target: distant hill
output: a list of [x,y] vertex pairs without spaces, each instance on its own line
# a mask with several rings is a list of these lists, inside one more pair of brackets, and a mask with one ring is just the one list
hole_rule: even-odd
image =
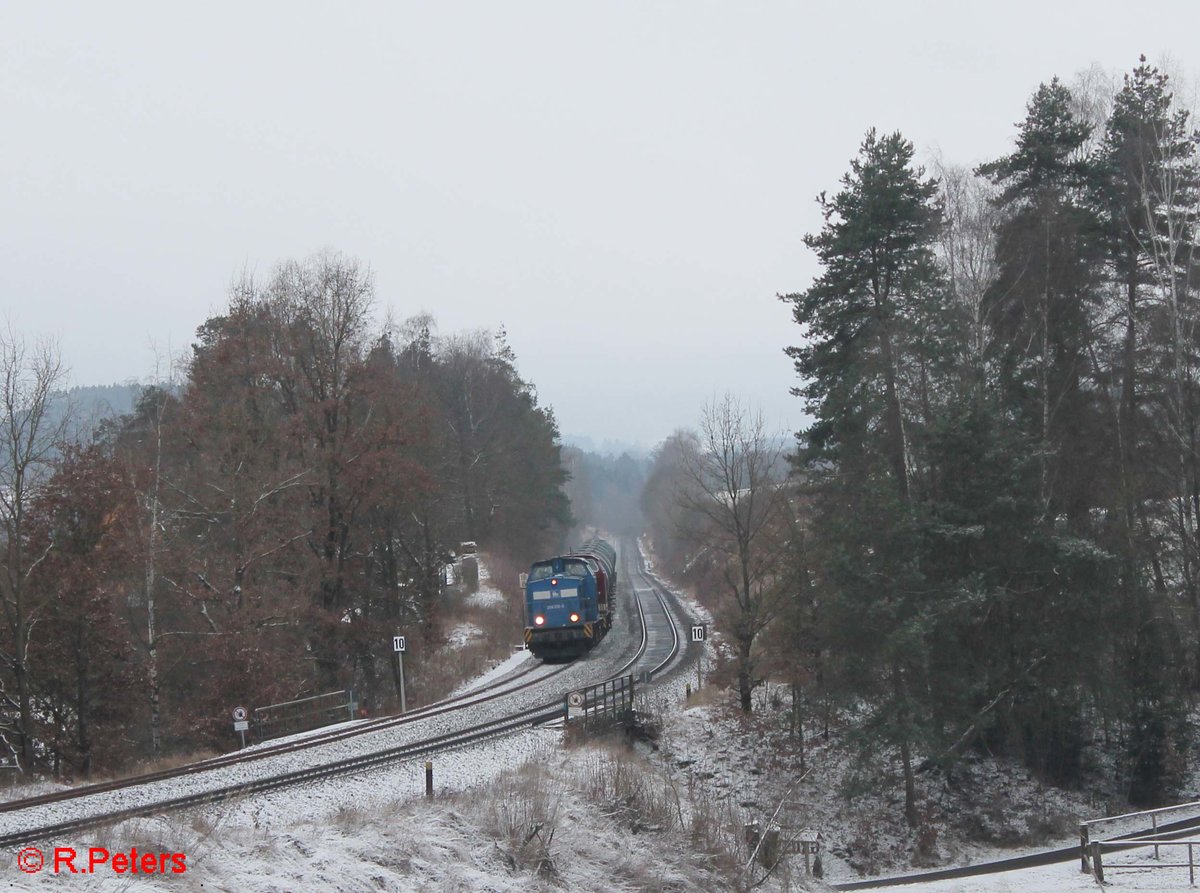
[[102,421],[115,418],[132,412],[145,386],[134,383],[124,384],[102,385],[73,387],[54,395],[51,411],[54,419],[61,418],[64,413],[71,411],[73,436],[81,440],[87,440],[90,434]]
[[63,394],[81,416],[88,417],[95,415],[104,416],[122,415],[132,412],[144,388],[139,383],[101,385],[73,387]]
[[576,448],[586,453],[593,453],[599,456],[616,458],[623,454],[627,454],[636,459],[648,458],[652,452],[652,448],[640,443],[627,442],[606,438],[601,443],[597,443],[591,436],[581,435],[563,434],[560,439],[563,445]]

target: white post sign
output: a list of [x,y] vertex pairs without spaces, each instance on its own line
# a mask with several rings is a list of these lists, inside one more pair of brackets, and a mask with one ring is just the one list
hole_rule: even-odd
[[248,730],[248,712],[246,708],[242,706],[236,706],[232,712],[232,717],[234,721],[234,731],[239,733],[241,740],[241,747],[245,748],[245,731]]
[[584,716],[585,704],[583,692],[576,691],[568,694],[567,699],[567,711],[568,719],[578,718]]

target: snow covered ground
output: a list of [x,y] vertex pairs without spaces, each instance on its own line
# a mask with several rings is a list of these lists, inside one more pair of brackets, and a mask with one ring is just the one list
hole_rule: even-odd
[[[565,748],[560,729],[531,730],[440,754],[433,759],[436,797],[426,801],[424,759],[393,763],[363,773],[150,820],[139,820],[54,843],[77,849],[82,865],[90,848],[185,855],[187,871],[177,875],[116,874],[109,863],[87,877],[54,871],[52,850],[42,872],[26,875],[12,863],[4,880],[10,889],[228,891],[279,893],[283,891],[542,891],[727,890],[761,878],[745,871],[744,823],[779,818],[786,828],[812,827],[822,830],[827,881],[858,879],[854,864],[873,859],[883,873],[905,873],[912,846],[894,803],[878,794],[849,801],[839,787],[850,757],[838,742],[810,742],[803,778],[793,751],[780,747],[787,698],[782,688],[759,692],[759,714],[745,722],[723,695],[708,687],[685,703],[684,686],[696,680],[695,666],[642,694],[642,707],[661,716],[662,734],[655,752],[643,745],[630,757],[608,745]],[[1067,829],[1079,804],[1042,789],[1016,770],[979,765],[966,778],[989,821],[981,835],[1030,835],[1025,845],[1000,849],[943,832],[937,846],[943,864],[964,864],[1036,849],[1032,837],[1058,824]],[[978,878],[880,888],[892,891],[983,893],[1095,890],[1095,881],[1072,863]],[[1111,871],[1113,889],[1166,890],[1187,885],[1187,869]],[[471,690],[520,669],[530,655],[520,651],[462,690]],[[787,870],[769,877],[759,890],[804,889],[794,857]],[[572,673],[590,672],[591,660],[616,661],[629,649],[611,637]],[[1147,861],[1148,852],[1113,855],[1112,861]],[[700,606],[683,600],[692,617],[711,622]],[[947,798],[939,809],[966,808]],[[559,676],[562,690],[573,683]]]
[[329,785],[278,793],[267,801],[210,809],[198,814],[122,824],[108,833],[69,843],[82,852],[93,846],[119,851],[184,853],[187,871],[176,876],[114,874],[108,867],[84,878],[46,869],[34,876],[12,868],[6,880],[12,890],[79,889],[100,890],[243,891],[247,893],[279,893],[283,891],[492,891],[510,893],[548,890],[627,891],[650,889],[699,890],[730,889],[721,876],[674,838],[665,846],[661,835],[634,828],[629,816],[594,797],[614,777],[613,762],[603,751],[559,750],[560,736],[542,732],[508,739],[437,760],[438,795],[429,802],[421,795],[423,772],[419,766],[397,767],[351,786]]
[[[1068,893],[1075,891],[1094,893],[1102,889],[1091,875],[1080,872],[1078,862],[1067,864],[1015,871],[981,877],[874,888],[883,893]],[[1164,891],[1189,889],[1188,868],[1152,868],[1147,864],[1154,861],[1151,857],[1122,854],[1122,861],[1139,863],[1142,867],[1106,873],[1106,886],[1116,893],[1123,891]]]
[[478,607],[496,607],[505,604],[505,598],[500,589],[495,586],[492,580],[490,570],[487,566],[483,556],[479,556],[479,585],[477,590],[466,598],[467,604]]

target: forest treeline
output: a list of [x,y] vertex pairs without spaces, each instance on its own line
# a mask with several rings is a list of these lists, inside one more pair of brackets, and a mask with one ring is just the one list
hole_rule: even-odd
[[[750,639],[748,685],[769,668],[795,683],[803,734],[847,722],[876,767],[894,765],[904,787],[906,816],[917,823],[921,772],[979,752],[1007,756],[1060,785],[1097,781],[1139,804],[1161,804],[1177,792],[1196,748],[1194,709],[1200,663],[1200,261],[1196,248],[1200,185],[1196,132],[1163,73],[1144,60],[1112,91],[1081,80],[1074,91],[1055,78],[1033,93],[1010,153],[970,171],[939,164],[927,173],[902,134],[869,132],[836,191],[818,197],[825,225],[804,239],[821,266],[809,289],[785,296],[798,327],[791,355],[810,424],[799,435],[791,473],[760,476],[760,493],[787,493],[764,519],[741,602],[735,530],[700,523],[685,484],[715,479],[694,458],[720,456],[714,445],[769,452],[769,438],[721,439],[728,405],[709,407],[701,435],[681,433],[660,448],[643,505],[652,528],[679,570],[700,568],[734,620],[729,629]],[[745,508],[742,527],[767,508]],[[738,431],[755,433],[744,413]]]
[[[227,747],[232,741],[227,711],[235,704],[264,705],[332,689],[353,687],[360,702],[380,706],[395,695],[390,638],[399,631],[438,647],[447,564],[463,540],[477,541],[524,560],[555,545],[571,523],[554,419],[519,374],[502,332],[439,336],[429,316],[392,327],[375,322],[372,277],[357,262],[335,254],[282,264],[266,281],[241,280],[232,290],[226,311],[204,322],[176,383],[144,389],[133,412],[101,425],[87,442],[69,442],[69,423],[53,398],[63,372],[53,348],[8,334],[3,342],[4,422],[0,491],[4,539],[0,644],[0,735],[25,766],[76,775],[167,752]],[[411,686],[421,687],[422,647],[413,647],[406,666]]]

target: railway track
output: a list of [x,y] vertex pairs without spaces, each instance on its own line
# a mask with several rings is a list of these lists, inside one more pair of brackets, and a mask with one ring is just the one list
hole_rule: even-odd
[[636,543],[627,540],[623,545],[622,554],[626,584],[631,591],[638,614],[642,637],[638,652],[627,671],[639,678],[646,672],[651,680],[664,671],[680,653],[680,638],[678,626],[673,617],[673,613],[661,586],[652,580],[646,573],[640,551]]
[[[667,601],[660,589],[644,575],[637,560],[627,556],[626,605],[640,630],[640,640],[632,656],[616,667],[610,647],[611,635],[585,660],[555,667],[540,663],[482,687],[407,714],[373,720],[295,740],[231,754],[177,768],[0,804],[0,845],[12,846],[50,839],[136,817],[151,816],[254,795],[294,785],[360,772],[384,764],[424,756],[547,723],[562,716],[565,691],[631,673],[656,675],[678,655],[680,639]],[[360,753],[322,760],[317,748],[343,747],[373,735],[385,735],[421,724],[432,726],[414,740],[392,743]],[[515,710],[455,728],[433,730],[433,725],[467,717],[478,718],[479,707],[497,707],[521,699],[526,702]],[[221,784],[222,770],[235,772],[255,763],[263,772],[256,777]],[[298,767],[268,766],[269,762],[293,757],[310,750],[316,758]],[[203,784],[207,777],[215,783],[180,795],[178,789],[193,783]],[[168,789],[129,805],[120,801],[137,800],[160,786]],[[99,808],[87,814],[68,814],[87,804]]]
[[[0,814],[124,789],[211,771],[229,766],[249,763],[287,753],[292,753],[397,727],[462,709],[467,705],[485,703],[542,683],[564,671],[566,667],[548,668],[538,660],[535,665],[484,686],[404,714],[360,722],[351,727],[316,733],[295,740],[274,744],[268,744],[177,767],[104,782],[90,784],[62,791],[0,803]],[[510,684],[542,669],[547,671],[516,685]]]

